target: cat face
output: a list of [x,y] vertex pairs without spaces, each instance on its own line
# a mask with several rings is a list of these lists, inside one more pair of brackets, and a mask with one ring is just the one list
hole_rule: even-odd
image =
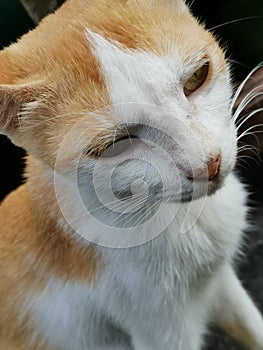
[[163,199],[169,202],[187,201],[214,193],[222,184],[224,179],[234,166],[236,155],[236,134],[230,111],[231,88],[228,70],[221,50],[211,34],[198,24],[181,1],[127,1],[115,0],[110,3],[102,0],[93,4],[83,0],[69,0],[57,13],[48,17],[35,30],[24,37],[18,43],[3,51],[0,56],[0,70],[4,72],[0,82],[0,117],[2,132],[6,134],[16,143],[26,148],[29,152],[67,178],[69,184],[76,180],[83,200],[100,196],[103,201],[111,202],[114,197],[122,200],[143,194],[144,199],[153,203]]
[[[209,46],[193,52],[191,61],[188,55],[178,43],[176,39],[169,44],[169,50],[165,50],[160,56],[146,50],[128,49],[115,42],[111,42],[99,35],[88,30],[87,37],[99,62],[106,82],[111,104],[107,112],[117,119],[117,126],[105,144],[106,152],[100,149],[103,139],[96,145],[91,145],[89,154],[98,151],[96,170],[98,177],[112,169],[111,184],[113,191],[123,198],[132,194],[131,185],[134,181],[148,188],[148,195],[153,199],[160,199],[161,194],[167,200],[184,201],[213,193],[221,184],[224,177],[234,168],[236,150],[235,131],[229,109],[231,92],[227,70],[219,60],[222,56],[214,58],[210,45],[215,49],[209,40]],[[209,161],[216,167],[216,176],[209,174]],[[205,81],[199,82],[198,75],[205,69]],[[186,86],[193,81],[193,91],[187,93]],[[218,167],[214,163],[218,161]]]

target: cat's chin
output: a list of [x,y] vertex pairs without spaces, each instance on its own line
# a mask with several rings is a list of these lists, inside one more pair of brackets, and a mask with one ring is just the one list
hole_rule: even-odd
[[181,202],[189,202],[197,200],[201,198],[208,197],[214,194],[217,190],[217,188],[213,188],[212,190],[208,190],[207,192],[203,193],[197,193],[193,195],[193,193],[183,193],[181,198],[180,201]]
[[215,180],[207,182],[203,181],[195,181],[193,186],[193,182],[189,181],[187,181],[180,195],[176,194],[167,194],[162,197],[163,201],[168,202],[189,202],[213,195],[218,190],[222,187],[223,183],[223,181],[222,177],[219,177],[215,179]]

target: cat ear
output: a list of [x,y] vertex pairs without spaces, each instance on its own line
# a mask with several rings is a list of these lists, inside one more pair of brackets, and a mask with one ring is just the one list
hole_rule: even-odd
[[40,22],[40,20],[50,13],[57,9],[64,1],[65,0],[20,0],[23,5],[30,16],[36,24]]
[[0,85],[0,133],[8,136],[15,139],[17,134],[19,134],[21,127],[21,122],[20,118],[23,111],[27,106],[34,105],[36,102],[37,97],[41,94],[41,85],[37,82],[33,82],[35,83],[30,83],[18,85]]

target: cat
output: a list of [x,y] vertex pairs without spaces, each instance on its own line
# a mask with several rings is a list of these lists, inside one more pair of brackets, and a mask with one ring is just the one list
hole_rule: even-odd
[[247,192],[233,172],[237,154],[236,128],[231,114],[232,92],[230,72],[224,53],[211,33],[198,23],[182,0],[115,0],[109,1],[68,0],[58,11],[44,19],[37,28],[0,53],[0,131],[28,152],[25,183],[4,200],[0,208],[0,350],[199,350],[204,347],[206,332],[211,321],[219,325],[251,350],[263,350],[263,319],[234,272],[234,262],[242,247],[242,233],[247,227]]

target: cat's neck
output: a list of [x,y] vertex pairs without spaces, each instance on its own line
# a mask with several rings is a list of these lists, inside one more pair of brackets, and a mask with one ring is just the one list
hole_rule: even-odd
[[25,174],[27,178],[27,184],[29,195],[29,199],[32,203],[36,211],[43,213],[45,213],[47,219],[53,220],[57,221],[60,215],[60,211],[57,204],[55,192],[53,183],[54,173],[51,167],[43,162],[34,157],[31,155],[27,157],[26,168]]

